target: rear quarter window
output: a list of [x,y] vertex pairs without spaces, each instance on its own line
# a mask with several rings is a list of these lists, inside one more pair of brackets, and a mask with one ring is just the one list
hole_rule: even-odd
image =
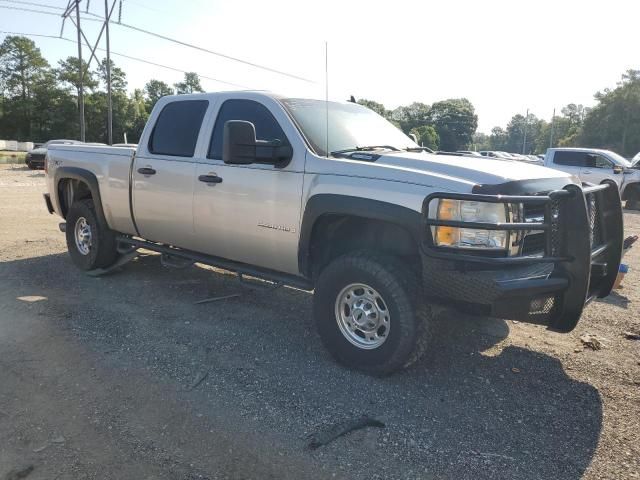
[[175,101],[166,105],[159,114],[149,140],[148,148],[150,153],[160,155],[165,155],[183,157],[193,157],[202,122],[209,103],[207,100],[186,100],[184,101]]

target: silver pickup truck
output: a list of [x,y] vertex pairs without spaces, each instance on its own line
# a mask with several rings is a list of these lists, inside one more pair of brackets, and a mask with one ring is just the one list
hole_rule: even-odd
[[563,333],[574,329],[586,304],[593,298],[609,295],[620,264],[623,230],[619,193],[613,181],[591,186],[564,172],[508,160],[435,154],[419,146],[383,118],[361,105],[280,96],[261,92],[232,92],[163,97],[155,106],[137,148],[64,145],[50,147],[46,161],[48,193],[44,197],[49,211],[61,216],[71,259],[81,270],[105,269],[117,262],[123,252],[142,248],[315,292],[313,313],[321,340],[340,363],[375,374],[387,374],[413,363],[428,346],[432,304],[443,303],[473,313],[542,324]]

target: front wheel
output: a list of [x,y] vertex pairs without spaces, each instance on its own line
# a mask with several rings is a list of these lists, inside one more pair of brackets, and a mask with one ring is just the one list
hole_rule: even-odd
[[93,201],[88,199],[73,202],[66,217],[66,238],[68,250],[74,264],[79,268],[86,271],[108,267],[114,264],[118,257],[115,232],[99,222]]
[[344,256],[335,260],[321,272],[316,287],[314,299],[314,313],[317,329],[324,345],[340,363],[352,368],[379,375],[388,374],[414,363],[426,349],[429,330],[429,310],[419,297],[419,281],[409,266],[394,258],[364,252]]

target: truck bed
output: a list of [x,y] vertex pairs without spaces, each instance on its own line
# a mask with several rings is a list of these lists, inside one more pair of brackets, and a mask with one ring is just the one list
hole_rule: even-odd
[[[55,191],[56,185],[56,172],[58,168],[75,167],[82,168],[94,174],[99,185],[105,217],[111,229],[124,233],[135,234],[135,229],[132,221],[129,200],[130,171],[136,150],[132,147],[118,147],[95,145],[54,145],[49,148],[48,153],[49,158],[47,180],[49,192]],[[60,207],[55,201],[52,205],[57,212]]]

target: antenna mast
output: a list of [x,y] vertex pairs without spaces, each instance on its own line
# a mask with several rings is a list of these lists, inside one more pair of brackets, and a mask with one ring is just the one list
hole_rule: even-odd
[[325,41],[325,102],[326,124],[326,155],[328,158],[330,154],[329,149],[329,112],[328,97],[329,93],[328,80],[328,43],[329,42]]

